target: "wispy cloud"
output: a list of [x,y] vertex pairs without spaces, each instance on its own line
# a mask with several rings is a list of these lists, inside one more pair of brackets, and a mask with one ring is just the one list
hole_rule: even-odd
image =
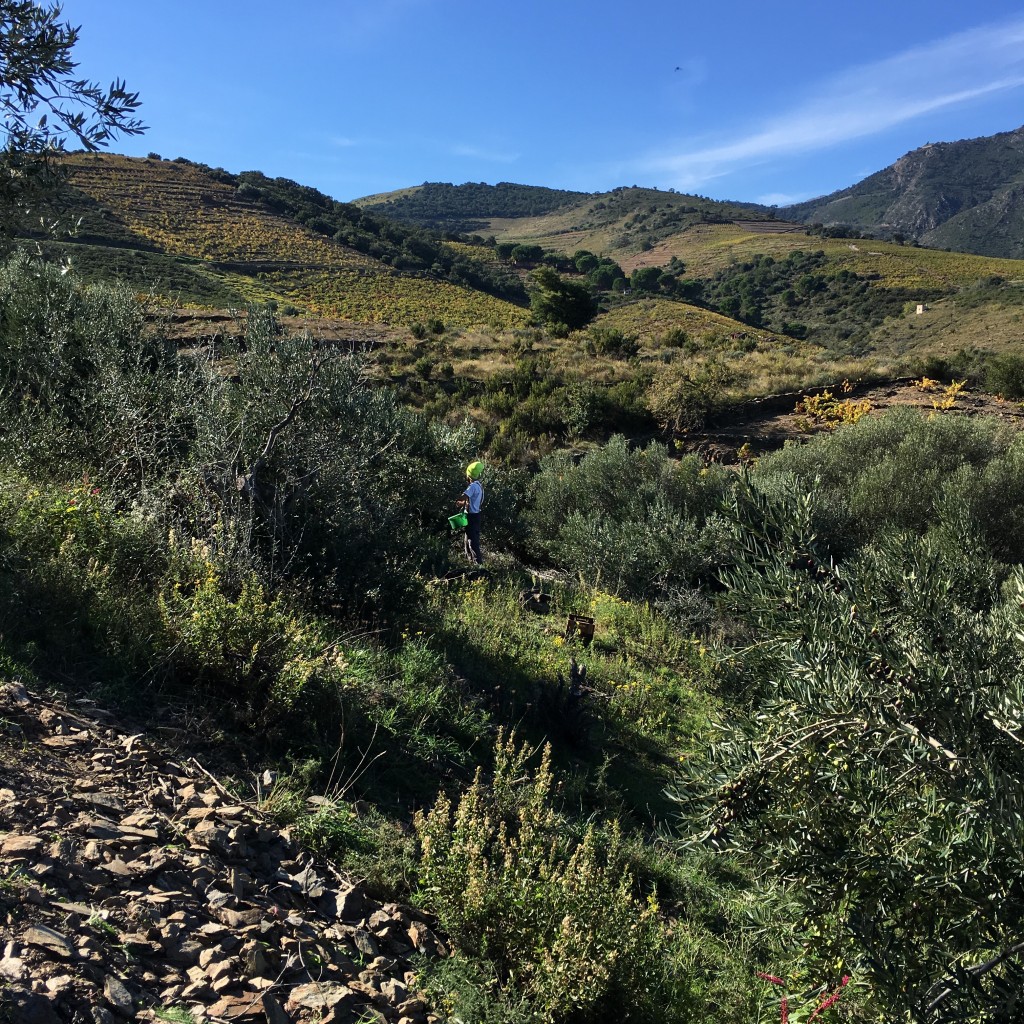
[[343,136],[333,136],[328,139],[331,146],[338,148],[349,148],[357,146],[361,144],[356,140],[352,138]]
[[793,194],[777,192],[769,193],[756,197],[755,202],[767,206],[788,206],[814,197],[812,193],[797,193]]
[[521,154],[500,149],[493,149],[470,144],[457,144],[452,147],[452,153],[456,156],[496,163],[512,163],[519,159]]
[[990,24],[910,49],[892,57],[849,69],[813,87],[814,98],[731,139],[705,139],[688,149],[678,145],[673,152],[654,154],[638,162],[636,169],[670,175],[676,187],[689,191],[710,180],[724,176],[740,166],[761,163],[778,156],[812,151],[883,131],[932,112],[1024,86],[1024,16],[1010,21]]

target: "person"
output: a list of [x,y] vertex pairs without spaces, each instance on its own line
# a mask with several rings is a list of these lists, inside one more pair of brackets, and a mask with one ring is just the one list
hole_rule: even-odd
[[480,537],[482,504],[484,500],[484,490],[480,481],[484,467],[483,462],[475,461],[469,464],[466,469],[467,486],[462,496],[455,503],[466,510],[468,520],[465,532],[465,550],[468,558],[479,565],[483,563]]

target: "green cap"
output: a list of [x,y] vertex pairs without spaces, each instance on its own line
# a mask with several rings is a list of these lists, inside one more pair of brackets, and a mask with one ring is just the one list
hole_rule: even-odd
[[482,475],[484,468],[484,464],[480,461],[473,461],[466,468],[466,475],[472,480],[477,480]]

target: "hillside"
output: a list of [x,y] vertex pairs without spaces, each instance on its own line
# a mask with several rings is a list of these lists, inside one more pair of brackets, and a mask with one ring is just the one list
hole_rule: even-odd
[[780,226],[773,222],[775,212],[755,204],[721,202],[702,197],[633,186],[596,194],[577,193],[502,183],[498,185],[470,184],[458,186],[437,184],[359,199],[355,203],[385,217],[441,225],[467,225],[461,229],[505,239],[538,244],[568,254],[579,248],[608,253],[627,266],[630,255],[643,252],[660,241],[697,224],[748,220],[764,224],[770,230]]
[[885,237],[904,236],[928,246],[1001,257],[1022,258],[1024,249],[1024,128],[987,137],[926,145],[903,156],[892,165],[872,175],[857,184],[818,199],[785,208],[785,216],[806,223],[845,226]]
[[67,204],[81,219],[80,231],[64,246],[84,273],[96,279],[117,275],[142,289],[202,305],[232,305],[270,301],[308,315],[346,318],[356,322],[403,325],[438,317],[457,327],[480,323],[509,327],[525,323],[525,292],[517,277],[485,260],[471,259],[422,232],[381,221],[286,179],[269,179],[255,171],[237,175],[187,162],[78,154],[66,158],[73,190]]
[[500,182],[495,185],[468,183],[458,186],[448,183],[429,183],[395,192],[369,196],[356,200],[354,205],[371,213],[407,223],[459,232],[474,232],[486,229],[488,223],[495,218],[520,218],[541,216],[590,198],[585,193]]
[[[369,371],[396,384],[404,402],[454,426],[471,416],[485,444],[509,458],[528,459],[555,439],[601,439],[616,431],[644,438],[669,424],[691,423],[761,395],[855,379],[881,379],[939,364],[983,383],[990,360],[1016,350],[1021,263],[884,242],[813,236],[756,208],[634,187],[594,196],[509,185],[420,187],[368,205],[385,210],[418,195],[434,219],[478,217],[501,242],[442,236],[328,197],[295,182],[251,172],[234,174],[185,161],[78,155],[70,157],[72,209],[82,217],[78,234],[61,249],[88,281],[119,279],[164,304],[198,308],[161,313],[155,328],[183,343],[245,332],[240,310],[253,303],[275,309],[285,329],[311,329],[317,337],[373,351]],[[566,280],[599,290],[592,322],[567,334],[532,325],[526,288],[539,265],[555,265]],[[575,265],[581,250],[596,253],[614,273],[600,285]],[[665,396],[696,389],[685,414]],[[530,257],[512,256],[513,242],[525,245]]]
[[[751,327],[826,347],[824,359],[867,358],[863,372],[888,371],[896,361],[909,368],[910,362],[979,347],[990,352],[1014,351],[1017,339],[1015,313],[1024,267],[1019,260],[945,251],[937,248],[808,232],[792,221],[774,219],[776,211],[635,187],[587,197],[538,215],[501,216],[501,198],[496,186],[439,186],[431,193],[434,215],[443,216],[442,202],[451,202],[453,211],[472,208],[478,229],[490,232],[504,244],[536,245],[569,259],[582,249],[613,258],[626,274],[647,267],[663,268],[669,275],[657,294],[731,318],[730,335]],[[625,319],[644,347],[656,346],[661,328],[641,316],[620,314],[613,303],[611,323]],[[376,196],[373,208],[385,212],[393,209],[384,196]],[[795,383],[805,369],[784,375],[780,382]],[[403,203],[407,192],[394,193],[394,207]],[[922,303],[926,308],[923,316],[911,315]]]
[[[666,233],[655,245],[620,250],[630,272],[603,253],[446,238],[375,217],[281,178],[119,158],[78,161],[83,223],[70,269],[17,251],[0,268],[0,744],[0,1019],[61,1024],[131,1019],[361,1024],[603,1024],[775,1018],[965,1024],[1015,1019],[1024,896],[1005,881],[1024,874],[1019,815],[1024,774],[1017,724],[1024,719],[1024,446],[1017,262],[858,239],[819,239],[776,222],[657,207],[649,193],[626,189],[588,216]],[[131,284],[163,266],[198,288],[260,298],[247,310],[181,310],[96,281],[118,258]],[[471,461],[485,461],[484,566],[468,565],[449,518]],[[352,277],[382,290],[363,322],[302,316]],[[467,296],[517,310],[524,327],[470,322]],[[410,322],[398,286],[420,286],[431,319]],[[453,291],[467,320],[437,316]],[[532,309],[499,297],[529,286]]]
[[65,1019],[196,1020],[324,1022],[326,1013],[365,1015],[380,1007],[388,1017],[432,1024],[439,1019],[416,989],[411,956],[441,956],[446,951],[421,916],[369,898],[366,891],[316,861],[255,804],[270,795],[272,782],[248,794],[229,793],[196,761],[161,748],[154,738],[126,728],[103,709],[50,702],[16,684],[0,683],[0,750],[6,770],[0,795],[0,909],[8,923],[0,927],[5,950],[0,966],[5,985],[0,1001],[6,1019],[54,1024]]

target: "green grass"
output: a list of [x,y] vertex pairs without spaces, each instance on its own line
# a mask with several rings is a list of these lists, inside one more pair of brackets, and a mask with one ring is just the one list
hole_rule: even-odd
[[[646,604],[632,604],[583,586],[552,584],[551,614],[542,617],[521,609],[517,596],[528,580],[513,574],[493,580],[437,588],[433,606],[437,631],[435,639],[449,661],[500,722],[522,720],[536,741],[546,737],[554,741],[556,757],[576,774],[582,800],[590,786],[611,807],[645,821],[667,809],[662,793],[674,767],[699,744],[714,706],[709,684],[712,662],[700,641],[682,636]],[[586,667],[589,693],[584,696],[580,720],[567,716],[564,687],[572,658]],[[568,613],[588,614],[595,619],[595,639],[589,647],[564,635]]]

